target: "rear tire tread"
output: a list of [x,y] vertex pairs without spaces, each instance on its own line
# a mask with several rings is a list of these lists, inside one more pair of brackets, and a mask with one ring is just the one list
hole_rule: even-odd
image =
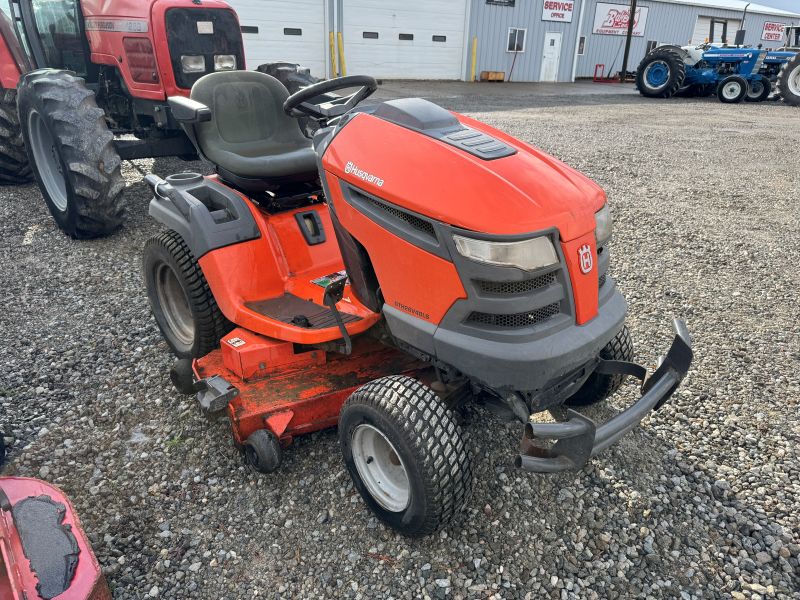
[[[114,134],[108,129],[104,111],[97,106],[93,92],[85,87],[84,80],[69,72],[50,69],[42,69],[26,74],[20,82],[20,108],[24,114],[35,108],[49,126],[66,170],[67,187],[72,189],[69,199],[67,213],[51,211],[62,229],[73,238],[93,238],[107,236],[121,226],[125,216],[124,195],[125,183],[121,173],[121,160],[114,146]],[[33,163],[35,158],[29,148],[29,160]]]
[[0,88],[0,184],[19,185],[33,181],[33,175],[21,130],[16,101],[17,93],[15,89],[6,89]]
[[[154,246],[163,248],[174,260],[187,287],[186,291],[196,323],[195,335],[196,339],[192,358],[199,358],[219,347],[220,339],[233,329],[233,325],[221,312],[198,263],[183,238],[173,230],[168,230],[150,238],[145,244],[144,251],[145,256],[154,251]],[[172,347],[173,351],[182,358],[176,348]],[[169,340],[165,333],[165,339]]]
[[794,106],[800,106],[800,96],[793,93],[789,86],[789,77],[796,69],[800,69],[800,51],[791,59],[783,64],[779,72],[776,85],[779,95],[784,103]]

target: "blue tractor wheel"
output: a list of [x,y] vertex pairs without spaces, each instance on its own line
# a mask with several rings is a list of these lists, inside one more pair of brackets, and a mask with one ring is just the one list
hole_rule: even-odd
[[742,101],[748,93],[749,85],[747,80],[743,77],[739,75],[732,75],[725,78],[718,84],[717,91],[717,95],[719,100],[724,103],[738,103]]
[[761,102],[767,100],[767,99],[772,91],[772,84],[769,78],[763,75],[750,81],[747,93],[745,99],[748,102]]
[[657,48],[643,59],[637,70],[636,79],[636,84],[639,91],[643,96],[655,98],[668,98],[673,96],[682,88],[686,74],[686,66],[680,53],[673,48]]

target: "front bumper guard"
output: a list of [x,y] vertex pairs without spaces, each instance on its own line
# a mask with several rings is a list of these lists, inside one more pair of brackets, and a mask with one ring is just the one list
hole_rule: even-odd
[[[668,352],[652,375],[648,377],[646,368],[638,364],[620,361],[600,360],[595,372],[603,374],[618,374],[631,375],[642,381],[642,397],[626,410],[599,426],[589,418],[573,410],[561,408],[550,412],[560,422],[550,423],[526,423],[519,454],[515,460],[515,465],[527,471],[548,473],[580,469],[594,456],[606,449],[639,424],[642,419],[653,410],[658,410],[673,394],[687,374],[693,355],[688,329],[682,320],[675,319],[674,324],[676,335]],[[543,446],[542,441],[556,441],[550,448]]]

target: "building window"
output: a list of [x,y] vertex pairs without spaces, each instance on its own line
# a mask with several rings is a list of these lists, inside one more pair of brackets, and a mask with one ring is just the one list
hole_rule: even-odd
[[415,35],[406,33],[400,33],[399,36],[399,40],[404,41],[413,41]]
[[241,32],[244,34],[258,34],[260,29],[256,26],[247,26],[243,25],[242,27],[241,25]]
[[442,35],[433,35],[432,37],[432,41],[435,42],[446,42],[446,36]]
[[302,34],[302,29],[298,28],[284,28],[283,33],[284,31],[284,35],[291,36],[301,36]]
[[648,54],[654,50],[659,45],[658,41],[648,41],[647,43],[646,50],[646,54]]
[[361,34],[364,39],[377,39],[380,37],[379,36],[378,32],[373,32],[365,31]]
[[582,35],[579,39],[578,50],[577,55],[581,56],[585,55],[586,37]]
[[526,29],[511,27],[508,31],[508,37],[507,52],[520,53],[525,52],[525,47]]

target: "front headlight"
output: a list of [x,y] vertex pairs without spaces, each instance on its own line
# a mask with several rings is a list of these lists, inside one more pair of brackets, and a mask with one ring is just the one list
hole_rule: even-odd
[[596,240],[599,244],[607,241],[612,236],[612,217],[609,205],[607,202],[601,210],[595,213],[596,225],[595,234],[596,232]]
[[236,55],[216,55],[214,58],[214,67],[215,71],[229,71],[236,70]]
[[550,239],[545,236],[514,242],[498,242],[481,240],[454,235],[454,240],[458,251],[462,256],[481,263],[500,266],[516,267],[529,271],[559,263],[558,255]]
[[198,73],[206,71],[205,57],[201,55],[183,55],[181,58],[181,65],[183,73]]

